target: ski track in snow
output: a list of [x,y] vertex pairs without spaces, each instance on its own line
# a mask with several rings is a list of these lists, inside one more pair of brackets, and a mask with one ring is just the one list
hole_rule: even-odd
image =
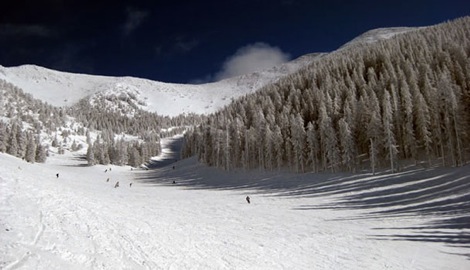
[[[194,188],[179,183],[198,175],[177,174],[192,161],[178,161],[176,170],[166,167],[149,172],[138,170],[131,171],[129,167],[103,166],[83,167],[70,157],[51,156],[46,164],[29,164],[1,153],[0,184],[1,190],[0,213],[0,269],[9,269],[470,269],[468,257],[456,255],[469,252],[465,249],[431,242],[379,240],[371,236],[378,234],[373,228],[387,228],[401,226],[412,226],[423,222],[422,217],[396,217],[365,219],[353,218],[366,214],[367,210],[319,209],[301,211],[296,209],[303,205],[321,205],[338,203],[341,195],[327,192],[320,196],[287,196],[281,191],[263,192],[254,188],[224,189]],[[380,176],[351,177],[348,183],[380,179]],[[178,177],[176,186],[171,184],[172,178],[160,178],[171,172]],[[209,169],[213,173],[206,177],[227,177],[222,171]],[[352,191],[347,194],[359,194],[384,189],[378,188],[365,191]],[[150,176],[156,178],[149,182],[134,179]],[[247,204],[244,199],[249,193],[253,203]],[[406,187],[406,183],[397,183],[393,188]],[[120,181],[120,188],[114,188],[115,181]],[[392,229],[380,231],[393,233]],[[54,175],[60,171],[60,179]],[[422,179],[412,183],[422,183]]]

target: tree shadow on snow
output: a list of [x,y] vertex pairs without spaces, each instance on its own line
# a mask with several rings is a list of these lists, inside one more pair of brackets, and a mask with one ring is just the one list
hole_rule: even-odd
[[[237,190],[247,193],[254,193],[270,196],[305,197],[324,196],[333,196],[333,203],[327,203],[320,205],[301,205],[294,210],[339,209],[361,209],[366,210],[368,214],[357,217],[349,217],[345,219],[368,219],[394,217],[421,216],[427,216],[429,220],[437,220],[418,227],[408,228],[376,228],[377,230],[390,229],[408,232],[389,235],[374,235],[376,239],[440,242],[456,246],[470,247],[470,235],[463,231],[470,229],[470,165],[458,168],[433,168],[412,170],[392,174],[384,173],[373,175],[369,173],[352,174],[348,173],[312,173],[298,174],[289,172],[252,170],[248,171],[240,170],[225,171],[198,163],[194,157],[188,159],[176,161],[178,157],[174,155],[167,155],[165,159],[155,161],[148,166],[152,170],[136,172],[136,180],[149,185],[175,185],[188,189]],[[175,140],[172,147],[177,154],[181,146],[181,141]],[[410,234],[411,229],[414,233]]]
[[69,158],[72,160],[80,163],[70,164],[64,164],[60,166],[69,167],[86,167],[90,166],[88,163],[86,155],[80,154],[74,154],[72,158]]
[[385,176],[378,181],[371,179],[362,181],[358,184],[351,186],[351,184],[339,185],[339,189],[334,193],[342,195],[333,203],[321,205],[304,205],[296,208],[300,210],[327,209],[366,209],[368,214],[358,217],[348,217],[344,219],[369,219],[393,217],[400,218],[421,216],[427,220],[434,220],[415,227],[403,227],[375,228],[379,230],[396,230],[398,234],[388,235],[375,235],[375,239],[440,242],[454,246],[470,248],[470,199],[470,167],[466,166],[461,168],[452,168],[428,169],[415,174],[410,174],[398,176],[394,175]]

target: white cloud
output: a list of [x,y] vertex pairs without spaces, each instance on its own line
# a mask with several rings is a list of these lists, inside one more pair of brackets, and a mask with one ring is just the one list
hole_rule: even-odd
[[127,17],[126,21],[123,26],[123,31],[124,35],[128,35],[131,33],[141,25],[145,18],[149,15],[148,11],[134,9],[132,8],[128,8],[127,11]]
[[226,59],[222,67],[222,70],[215,74],[214,78],[216,81],[232,77],[255,72],[261,70],[267,69],[286,62],[290,59],[289,54],[282,52],[282,50],[277,47],[270,46],[269,44],[260,42],[251,44],[238,49],[236,53]]

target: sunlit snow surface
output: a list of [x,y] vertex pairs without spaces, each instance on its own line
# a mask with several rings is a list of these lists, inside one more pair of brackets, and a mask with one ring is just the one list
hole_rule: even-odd
[[[404,171],[393,175],[385,174],[300,174],[233,171],[229,173],[201,165],[190,159],[165,164],[160,162],[173,159],[171,151],[166,150],[163,157],[154,159],[155,169],[146,170],[100,165],[89,167],[76,154],[56,155],[49,157],[46,164],[31,164],[0,153],[0,269],[470,269],[470,244],[468,223],[451,222],[457,218],[468,218],[469,168]],[[178,142],[179,138],[162,142],[165,147]],[[246,196],[251,196],[251,205],[244,200]],[[121,186],[113,188],[118,180]]]

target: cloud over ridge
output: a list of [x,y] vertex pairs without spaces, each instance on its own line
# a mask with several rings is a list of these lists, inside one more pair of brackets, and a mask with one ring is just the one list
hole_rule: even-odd
[[266,69],[282,64],[290,60],[290,54],[283,52],[279,47],[275,47],[263,42],[259,42],[247,45],[237,50],[235,54],[227,58],[223,64],[221,70],[214,75],[214,80],[216,81],[245,74],[247,74]]

